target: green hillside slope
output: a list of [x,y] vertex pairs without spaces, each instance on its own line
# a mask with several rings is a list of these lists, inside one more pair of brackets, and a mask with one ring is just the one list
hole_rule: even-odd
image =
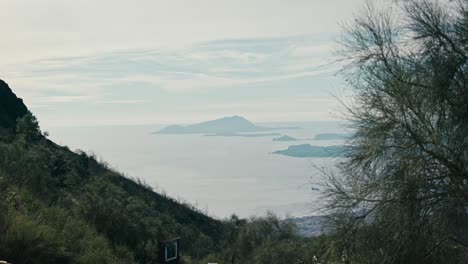
[[145,185],[129,179],[98,162],[95,157],[82,153],[75,153],[64,147],[58,146],[41,135],[37,121],[24,105],[12,92],[6,83],[0,81],[0,140],[0,230],[5,232],[0,238],[0,259],[5,258],[14,263],[115,263],[120,261],[124,263],[151,263],[156,261],[158,252],[158,242],[171,236],[178,235],[183,237],[185,254],[198,257],[215,250],[223,232],[224,224],[203,214],[190,206],[155,192]]
[[0,82],[0,260],[6,260],[14,264],[45,263],[160,263],[159,242],[174,236],[181,236],[182,263],[190,264],[211,262],[236,264],[253,263],[269,264],[296,263],[317,263],[316,256],[323,252],[322,239],[312,239],[299,237],[295,227],[291,222],[279,220],[271,215],[262,218],[240,219],[235,216],[225,220],[218,220],[207,216],[195,208],[153,191],[150,187],[137,181],[129,179],[100,162],[93,156],[80,151],[74,152],[49,140],[41,133],[38,122],[21,100],[15,96],[6,83]]

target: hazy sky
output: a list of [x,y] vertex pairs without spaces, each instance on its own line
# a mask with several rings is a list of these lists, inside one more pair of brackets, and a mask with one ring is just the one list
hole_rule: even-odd
[[172,123],[198,121],[228,115],[242,115],[254,121],[298,121],[327,120],[336,116],[339,105],[331,95],[345,96],[343,83],[333,75],[338,65],[331,64],[335,41],[340,31],[340,24],[350,20],[363,4],[364,0],[184,0],[40,0],[0,0],[0,31],[2,38],[0,45],[0,75],[27,104],[45,126],[74,125]]

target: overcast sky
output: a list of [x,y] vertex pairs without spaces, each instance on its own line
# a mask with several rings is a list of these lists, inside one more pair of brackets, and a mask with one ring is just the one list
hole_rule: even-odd
[[331,64],[336,38],[340,32],[340,24],[350,20],[363,4],[365,0],[184,0],[40,0],[0,0],[0,32],[2,36],[0,43],[0,78],[5,80],[39,118],[43,126],[172,123],[201,121],[226,115],[242,115],[254,121],[301,121],[328,120],[336,117],[339,106],[332,95],[343,96],[344,83],[334,76],[338,65]]

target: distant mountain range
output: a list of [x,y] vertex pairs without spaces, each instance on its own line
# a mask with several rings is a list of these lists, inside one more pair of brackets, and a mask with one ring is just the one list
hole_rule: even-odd
[[328,133],[321,133],[323,134],[318,134],[316,135],[312,138],[300,138],[302,139],[292,137],[287,135],[284,135],[280,137],[272,139],[274,140],[272,141],[297,141],[302,140],[300,141],[311,140],[343,140],[350,139],[352,135],[348,134]]
[[323,134],[318,134],[312,139],[317,140],[341,140],[348,139],[352,136],[350,134],[346,134],[330,133],[321,133]]
[[245,137],[249,138],[250,137],[254,138],[259,137],[269,137],[278,136],[282,134],[276,133],[217,133],[215,134],[207,134],[204,136],[215,137]]
[[273,154],[279,154],[292,157],[345,157],[347,152],[350,148],[343,146],[313,146],[309,144],[303,144],[301,145],[296,145],[290,146],[285,150],[281,150],[273,152]]
[[298,139],[287,135],[283,135],[283,136],[276,138],[273,139],[273,141],[297,141]]
[[179,125],[174,125],[166,127],[159,131],[155,132],[155,134],[206,134],[227,135],[231,136],[236,135],[237,137],[237,133],[247,133],[267,131],[277,130],[292,129],[298,129],[298,127],[268,127],[258,126],[254,124],[246,119],[240,116],[233,116],[229,117],[225,117],[218,119],[195,124],[183,126]]

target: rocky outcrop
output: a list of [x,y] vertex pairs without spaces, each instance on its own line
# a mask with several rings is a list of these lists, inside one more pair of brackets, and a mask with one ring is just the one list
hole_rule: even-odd
[[0,79],[0,129],[14,129],[16,126],[16,120],[26,114],[28,110],[24,103],[22,99],[18,98],[12,91],[9,87],[7,83]]

